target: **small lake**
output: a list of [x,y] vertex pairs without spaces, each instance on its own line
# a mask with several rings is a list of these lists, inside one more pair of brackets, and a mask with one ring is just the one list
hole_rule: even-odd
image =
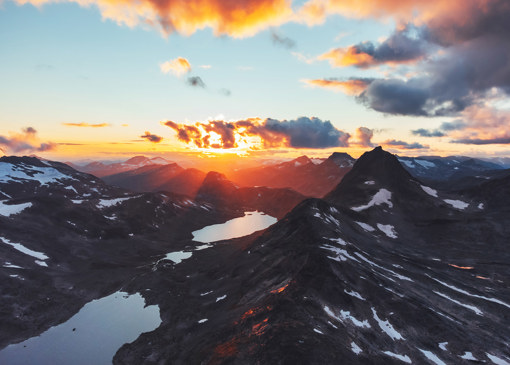
[[277,219],[262,212],[255,211],[253,212],[245,212],[244,217],[235,218],[224,223],[207,226],[199,230],[192,232],[193,238],[194,241],[206,243],[229,239],[245,236],[266,228],[277,222]]
[[159,307],[155,305],[145,307],[145,302],[142,296],[137,293],[132,295],[122,292],[117,292],[109,296],[89,302],[76,314],[66,322],[51,328],[39,336],[31,338],[23,342],[8,346],[0,351],[0,364],[19,365],[31,364],[46,365],[72,364],[77,365],[89,365],[112,364],[112,358],[123,344],[133,342],[144,332],[148,332],[157,328],[161,322]]

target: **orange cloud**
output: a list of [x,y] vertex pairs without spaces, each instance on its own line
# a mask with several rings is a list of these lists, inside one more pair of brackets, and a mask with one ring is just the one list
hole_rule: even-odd
[[28,153],[49,151],[55,149],[56,145],[55,143],[51,142],[40,143],[35,129],[31,127],[23,128],[21,133],[12,133],[8,136],[4,136],[0,135],[0,150],[5,154]]
[[314,87],[320,87],[330,89],[336,91],[340,91],[348,95],[358,95],[362,93],[368,86],[372,80],[370,79],[356,79],[340,80],[332,78],[330,79],[306,79],[301,81],[308,85]]
[[82,123],[72,123],[68,122],[70,123],[62,123],[62,125],[70,127],[86,127],[99,128],[111,126],[107,123],[103,123],[93,124],[81,122]]
[[180,76],[185,74],[191,71],[191,66],[189,62],[186,58],[178,57],[178,58],[168,61],[165,62],[159,65],[162,72],[166,74],[171,73],[172,73],[177,76]]
[[[186,35],[190,35],[200,29],[211,28],[216,35],[227,35],[238,38],[249,36],[269,27],[280,25],[289,20],[292,13],[291,0],[239,0],[233,1],[217,0],[86,0],[63,0],[77,3],[82,6],[96,5],[104,19],[108,19],[132,27],[139,25],[150,24],[159,28],[166,34],[176,32]],[[19,4],[31,3],[36,6],[40,6],[49,3],[61,2],[57,0],[14,0]]]
[[179,140],[197,148],[228,149],[234,149],[239,148],[255,150],[261,148],[276,148],[281,147],[304,148],[316,148],[345,147],[349,146],[349,134],[337,129],[328,121],[323,121],[317,118],[300,117],[294,120],[283,120],[252,118],[231,122],[218,120],[201,123],[197,122],[193,125],[179,124],[172,121],[162,123],[175,131]]
[[349,46],[351,47],[333,49],[323,54],[318,57],[319,60],[328,60],[332,66],[337,67],[343,67],[355,65],[361,68],[365,68],[377,64],[373,56],[361,51],[355,46]]
[[455,128],[451,127],[448,136],[452,138],[452,142],[456,143],[480,145],[497,144],[510,144],[510,131],[507,129],[510,124],[510,111],[492,108],[491,107],[472,105],[463,112],[463,118],[454,123],[442,123],[448,127],[452,124]]

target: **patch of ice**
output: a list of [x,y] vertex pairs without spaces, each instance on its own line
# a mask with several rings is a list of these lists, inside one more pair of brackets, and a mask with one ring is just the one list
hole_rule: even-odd
[[456,287],[434,278],[432,278],[432,279],[449,288],[465,295],[481,299],[499,304],[504,306],[510,309],[510,305],[498,299],[479,295],[470,293],[462,289]]
[[5,262],[3,265],[4,268],[10,268],[23,269],[22,267],[15,265],[14,265],[9,262]]
[[339,262],[343,261],[347,261],[348,258],[357,262],[361,262],[349,254],[346,250],[330,245],[322,245],[324,246],[320,246],[320,248],[330,251],[336,254],[335,258],[330,256],[327,257],[331,259]]
[[355,342],[351,342],[351,350],[357,355],[362,352],[362,350]]
[[349,291],[345,289],[344,288],[344,292],[349,295],[359,299],[363,301],[365,301],[365,298],[364,298],[358,293],[354,291]]
[[388,351],[384,351],[384,355],[385,353],[386,355],[400,360],[406,363],[412,364],[410,363],[412,363],[410,358],[406,355],[402,355],[398,354]]
[[447,299],[453,302],[454,303],[466,308],[472,311],[478,315],[482,315],[484,313],[476,307],[471,305],[465,304],[456,300],[452,298],[451,298],[445,294],[435,291],[433,291],[434,293]]
[[328,306],[324,306],[324,310],[328,316],[335,319],[340,322],[343,322],[348,319],[349,320],[356,326],[362,328],[372,328],[367,320],[361,321],[352,316],[349,311],[340,310],[340,314],[336,315]]
[[48,259],[48,256],[47,256],[43,253],[31,250],[27,248],[21,244],[17,243],[14,243],[7,239],[3,237],[0,237],[0,241],[1,239],[5,244],[9,245],[20,252],[33,257],[40,260],[44,260]]
[[426,186],[420,185],[423,190],[429,195],[437,198],[438,197],[437,190],[431,188]]
[[446,363],[444,362],[438,357],[433,353],[430,351],[423,350],[421,349],[417,349],[420,351],[424,354],[426,358],[433,362],[434,364],[439,365],[446,365]]
[[367,209],[375,205],[380,205],[384,204],[388,205],[389,209],[393,207],[393,205],[390,199],[391,199],[392,193],[386,189],[383,188],[378,191],[372,198],[368,204],[362,206],[350,208],[353,210],[359,212],[363,210]]
[[98,204],[97,203],[98,208],[105,208],[117,205],[122,202],[134,198],[132,197],[123,197],[123,198],[103,199],[100,200]]
[[416,159],[413,161],[418,164],[425,168],[432,168],[437,166],[433,163],[425,160]]
[[469,203],[464,202],[459,200],[445,199],[443,201],[457,209],[463,210],[469,206]]
[[226,293],[225,295],[221,296],[217,298],[216,297],[216,302],[218,302],[225,299],[227,297]]
[[208,321],[209,320],[205,318],[198,321],[199,324],[204,323]]
[[4,183],[22,180],[29,180],[37,182],[42,186],[52,183],[60,182],[60,180],[77,180],[74,178],[64,174],[52,167],[39,167],[23,164],[25,163],[15,164],[0,162],[0,183]]
[[377,225],[378,229],[384,233],[387,237],[392,238],[397,238],[398,236],[395,230],[394,226],[390,225],[385,225],[378,223]]
[[394,329],[394,327],[390,324],[388,320],[383,321],[383,320],[379,318],[374,308],[371,308],[373,315],[374,318],[377,322],[379,326],[388,336],[394,340],[404,340],[404,339],[400,333]]
[[18,214],[23,211],[23,210],[32,206],[32,203],[28,202],[29,203],[14,204],[10,205],[4,204],[4,201],[0,201],[0,215],[7,216]]
[[368,224],[361,222],[356,221],[355,223],[356,223],[363,229],[368,232],[372,232],[375,231],[375,228]]
[[439,348],[444,351],[447,351],[446,344],[447,346],[448,342],[442,342],[438,344]]
[[500,358],[495,356],[488,353],[486,353],[487,356],[494,364],[499,365],[510,365],[510,362],[508,362]]
[[416,167],[413,163],[412,161],[404,160],[399,160],[399,162],[405,164],[407,167],[412,169]]
[[66,186],[64,187],[65,189],[73,191],[77,194],[78,194],[78,193],[75,188],[71,185]]
[[475,358],[471,352],[466,352],[461,356],[459,356],[463,359],[468,360],[477,361],[479,360]]

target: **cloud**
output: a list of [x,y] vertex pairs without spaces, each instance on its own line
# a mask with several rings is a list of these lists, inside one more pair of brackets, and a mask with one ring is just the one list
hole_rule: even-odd
[[52,150],[56,147],[56,144],[52,142],[46,142],[40,143],[37,135],[37,131],[31,127],[26,127],[28,128],[23,128],[21,133],[12,133],[8,136],[4,136],[0,135],[0,149],[6,154],[28,153],[39,152],[43,152],[47,151]]
[[264,148],[288,147],[297,148],[314,148],[347,147],[349,143],[350,134],[337,129],[328,121],[323,121],[317,118],[300,117],[294,120],[283,120],[251,118],[234,122],[212,121],[205,123],[195,123],[194,125],[180,124],[170,121],[163,123],[177,132],[177,137],[180,141],[193,145],[198,148],[215,148],[230,149],[248,145],[254,150],[258,144]]
[[182,57],[177,58],[160,64],[160,70],[166,74],[171,73],[178,77],[183,75],[191,71],[191,65],[187,59]]
[[481,145],[496,144],[510,144],[510,136],[506,137],[502,137],[485,139],[481,139],[477,138],[471,139],[470,138],[464,139],[453,140],[452,143],[467,144]]
[[231,96],[231,91],[229,89],[223,88],[219,90],[218,93],[225,96]]
[[314,87],[319,87],[329,89],[336,91],[340,91],[348,95],[358,95],[362,93],[368,86],[373,80],[368,78],[348,79],[327,78],[325,79],[306,79],[301,81],[308,85]]
[[437,129],[435,130],[430,130],[422,128],[414,130],[413,130],[410,132],[414,135],[420,136],[423,137],[441,137],[445,136],[445,133]]
[[339,48],[333,49],[319,56],[318,60],[328,60],[333,67],[339,67],[354,66],[360,68],[367,68],[384,64],[398,64],[415,62],[421,59],[426,55],[427,43],[419,37],[411,36],[411,32],[415,31],[414,27],[405,28],[398,30],[383,42],[378,44],[368,41],[344,48]]
[[[132,27],[140,25],[151,25],[159,29],[165,34],[176,32],[186,35],[190,35],[200,29],[211,28],[216,36],[227,35],[238,38],[251,36],[262,30],[285,23],[292,17],[291,0],[240,0],[236,1],[212,0],[97,0],[82,1],[78,0],[64,0],[64,1],[76,3],[83,7],[96,6],[104,19],[112,20],[117,23]],[[14,0],[19,4],[30,3],[38,7],[45,4],[60,2],[57,0]]]
[[158,143],[162,141],[163,139],[164,138],[154,134],[151,134],[149,131],[145,131],[145,134],[140,136],[141,138],[146,139],[151,142],[156,143]]
[[111,124],[105,123],[101,123],[93,124],[81,122],[82,123],[77,123],[65,122],[67,123],[62,123],[62,125],[70,127],[87,127],[96,128],[109,127],[110,125]]
[[393,19],[399,26],[387,40],[376,44],[369,41],[345,48],[334,49],[318,57],[330,61],[333,66],[352,66],[364,68],[391,63],[395,65],[407,63],[406,67],[411,68],[405,77],[398,75],[379,78],[368,85],[358,98],[368,108],[387,114],[435,117],[440,116],[458,116],[469,107],[487,102],[496,91],[510,96],[510,21],[510,3],[505,0],[481,0],[459,1],[419,0],[406,2],[390,0],[376,0],[369,2],[360,2],[352,0],[309,0],[301,10],[309,9],[311,14],[323,18],[331,14],[339,13],[348,16]]
[[194,87],[206,88],[206,86],[205,84],[201,78],[197,76],[190,76],[192,77],[188,77],[187,82],[188,85]]
[[293,49],[296,45],[295,41],[290,38],[282,36],[277,33],[273,30],[271,33],[271,38],[274,44],[281,47],[288,49]]
[[409,143],[404,141],[398,140],[392,139],[394,140],[387,140],[381,143],[383,145],[393,147],[399,149],[427,149],[430,147],[427,145],[423,145],[419,143]]
[[365,127],[358,127],[356,131],[356,138],[358,142],[359,145],[363,147],[374,147],[374,144],[371,142],[374,132],[373,130]]

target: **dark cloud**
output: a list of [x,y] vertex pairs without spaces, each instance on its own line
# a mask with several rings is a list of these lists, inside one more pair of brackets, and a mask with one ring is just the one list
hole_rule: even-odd
[[443,122],[440,127],[440,130],[447,131],[461,130],[465,128],[466,128],[467,124],[464,121],[460,120],[454,120],[456,121],[448,122]]
[[[264,148],[279,147],[306,148],[348,147],[350,134],[337,129],[328,121],[323,121],[317,118],[301,117],[295,120],[283,120],[267,119],[263,120],[255,118],[233,122],[215,121],[204,123],[197,123],[193,125],[179,124],[169,121],[163,123],[177,132],[177,137],[180,141],[193,144],[199,148],[218,148],[229,149],[238,147],[238,141],[251,137],[259,137]],[[215,140],[214,144],[211,140]]]
[[187,78],[187,83],[189,86],[196,87],[205,88],[206,86],[202,79],[198,76],[192,76]]
[[375,44],[369,41],[364,42],[345,48],[340,48],[334,49],[320,56],[319,59],[328,60],[335,67],[354,66],[360,68],[367,68],[389,63],[392,64],[415,62],[426,56],[429,45],[427,41],[421,36],[421,30],[412,26],[407,27],[396,31],[387,39],[381,43]]
[[404,78],[381,78],[368,84],[359,97],[360,101],[369,108],[387,114],[421,116],[457,116],[472,105],[482,104],[494,95],[496,91],[510,96],[510,20],[510,1],[504,0],[480,1],[482,0],[452,4],[452,12],[441,12],[437,16],[426,18],[420,28],[409,26],[402,31],[397,31],[379,46],[367,41],[346,49],[334,50],[320,57],[330,60],[335,66],[345,66],[352,65],[363,68],[386,63],[399,63],[416,59],[424,59]]
[[467,144],[479,145],[500,144],[510,144],[510,136],[508,137],[503,137],[484,139],[474,138],[476,139],[462,139],[452,140],[452,143]]
[[4,136],[0,135],[0,149],[5,153],[13,154],[22,153],[44,152],[46,151],[53,150],[56,146],[56,144],[52,142],[48,142],[40,143],[37,136],[37,131],[31,127],[26,127],[28,128],[23,128],[21,133],[15,133],[8,136]]
[[281,36],[273,30],[271,33],[271,38],[274,44],[281,47],[288,49],[293,49],[296,45],[295,41],[287,37]]
[[145,131],[145,134],[140,136],[141,138],[146,139],[151,142],[156,143],[162,142],[163,138],[157,135],[153,134],[152,135],[149,131]]
[[441,137],[445,136],[445,133],[437,129],[436,130],[432,130],[420,128],[420,129],[413,130],[410,132],[414,135],[417,135],[423,137]]
[[419,144],[421,143],[409,143],[404,141],[398,140],[388,140],[384,142],[381,144],[388,146],[394,147],[400,149],[428,149],[429,147],[430,146]]

